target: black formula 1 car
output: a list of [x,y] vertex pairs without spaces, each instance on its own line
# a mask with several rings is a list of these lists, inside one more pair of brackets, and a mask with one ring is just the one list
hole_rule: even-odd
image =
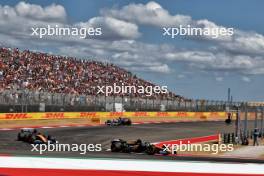
[[49,142],[52,143],[56,143],[56,139],[53,137],[49,135],[45,135],[39,132],[38,131],[37,129],[29,128],[25,129],[20,129],[22,130],[18,133],[17,140],[20,141],[21,141],[33,144],[44,144]]
[[170,154],[169,151],[166,151],[162,149],[164,148],[160,148],[148,142],[142,142],[142,140],[140,139],[133,141],[127,141],[120,139],[116,139],[111,141],[111,151],[113,152],[130,153],[144,153],[149,155],[160,154],[162,155],[166,155]]
[[132,123],[131,119],[127,118],[123,118],[119,117],[119,118],[111,120],[107,120],[105,123],[106,125],[111,126],[130,126]]

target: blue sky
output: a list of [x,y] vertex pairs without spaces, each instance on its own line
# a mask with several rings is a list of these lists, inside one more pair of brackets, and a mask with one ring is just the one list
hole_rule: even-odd
[[[230,87],[235,101],[245,100],[264,101],[263,89],[264,83],[264,32],[263,13],[264,1],[256,0],[224,0],[220,1],[202,0],[197,1],[175,0],[139,1],[115,0],[93,0],[59,1],[45,0],[40,1],[28,0],[22,6],[20,1],[12,1],[2,0],[0,4],[3,10],[5,5],[16,11],[16,19],[22,19],[24,24],[47,24],[51,14],[41,14],[40,18],[35,18],[38,14],[34,10],[34,4],[44,9],[54,4],[54,13],[59,4],[65,10],[52,19],[64,24],[73,25],[83,21],[91,25],[91,19],[97,18],[93,24],[100,26],[116,37],[110,41],[106,38],[94,42],[92,38],[84,42],[76,43],[58,40],[39,40],[20,36],[27,32],[28,25],[22,26],[19,30],[20,23],[16,20],[6,21],[8,25],[2,26],[0,32],[2,40],[1,44],[13,47],[25,48],[84,58],[93,58],[114,63],[129,70],[143,78],[161,85],[166,85],[175,92],[189,98],[198,98],[226,100],[228,87]],[[214,41],[203,39],[188,39],[181,37],[174,39],[162,36],[162,25],[159,20],[150,16],[148,10],[157,11],[165,25],[172,21],[176,15],[189,16],[194,24],[206,19],[208,23],[219,26],[232,27],[236,30],[234,37],[226,41]],[[111,28],[112,24],[107,24],[106,18],[117,19],[117,25],[123,22],[127,25],[126,30],[127,34],[118,36],[120,31]],[[125,47],[121,50],[109,47],[110,46]],[[173,58],[166,57],[168,53],[173,54]],[[140,14],[134,14],[134,10],[140,10]],[[6,18],[0,16],[0,20],[5,22]],[[100,50],[92,50],[96,45]],[[138,27],[130,30],[131,25]],[[158,8],[150,9],[153,5]],[[143,21],[147,18],[151,21]]]

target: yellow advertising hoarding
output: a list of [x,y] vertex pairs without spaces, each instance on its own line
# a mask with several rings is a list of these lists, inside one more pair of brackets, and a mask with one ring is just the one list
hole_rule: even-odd
[[31,119],[29,120],[36,119],[60,119],[81,118],[109,118],[126,117],[138,117],[145,118],[143,117],[153,118],[154,121],[156,117],[163,118],[161,117],[168,118],[188,118],[193,119],[191,118],[198,119],[196,118],[203,119],[225,119],[227,116],[226,112],[47,112],[45,113],[0,113],[0,120],[22,120]]

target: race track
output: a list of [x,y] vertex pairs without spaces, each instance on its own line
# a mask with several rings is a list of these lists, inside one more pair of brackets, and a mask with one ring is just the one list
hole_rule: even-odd
[[[52,135],[61,143],[66,144],[70,144],[74,143],[79,144],[102,144],[103,151],[99,152],[89,152],[84,155],[79,154],[79,152],[49,152],[45,153],[41,156],[70,157],[86,157],[93,158],[97,157],[110,158],[120,158],[155,159],[186,159],[186,157],[153,156],[138,154],[114,153],[105,150],[110,149],[110,142],[112,139],[119,138],[126,140],[134,140],[139,138],[144,141],[155,142],[178,139],[211,135],[219,133],[234,132],[234,124],[230,125],[227,125],[223,122],[179,122],[177,123],[151,124],[145,124],[128,126],[110,127],[106,126],[90,127],[75,127],[44,129],[40,129],[41,132],[47,133]],[[40,156],[37,152],[31,152],[31,145],[20,141],[16,141],[18,130],[16,131],[0,131],[0,155],[29,155]],[[249,121],[249,128],[253,130],[254,123]],[[197,160],[197,157],[187,157],[189,159]]]

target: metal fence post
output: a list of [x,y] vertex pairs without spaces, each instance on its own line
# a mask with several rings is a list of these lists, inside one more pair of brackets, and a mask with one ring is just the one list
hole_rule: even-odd
[[244,136],[249,137],[247,136],[248,124],[248,111],[247,102],[244,106],[244,112],[245,110],[244,114],[245,112],[244,126],[244,135],[243,133],[244,137],[246,137]]
[[237,108],[236,112],[236,116],[235,131],[235,138],[237,139],[236,142],[240,142],[241,140],[241,131],[240,126],[241,122],[240,119],[241,121],[240,116],[240,110],[238,106],[235,108]]
[[258,108],[256,107],[255,113],[255,117],[254,128],[256,129],[258,125],[257,123],[258,117]]
[[264,134],[263,128],[264,114],[264,108],[263,105],[261,109],[262,109],[261,116],[261,137],[263,140],[264,135],[263,132]]

